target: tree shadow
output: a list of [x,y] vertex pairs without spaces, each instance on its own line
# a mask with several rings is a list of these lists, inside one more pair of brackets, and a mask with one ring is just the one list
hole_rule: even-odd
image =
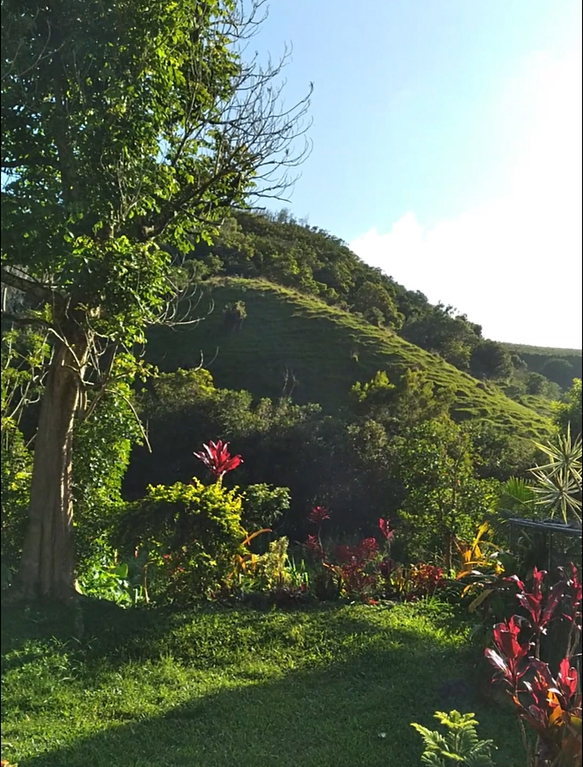
[[[109,713],[100,732],[76,739],[71,731],[61,741],[68,744],[30,758],[19,760],[20,767],[102,767],[106,765],[176,767],[257,767],[296,767],[418,767],[422,742],[410,726],[413,720],[431,726],[435,709],[473,711],[479,716],[481,737],[499,738],[501,720],[511,731],[513,723],[475,695],[470,685],[462,685],[468,673],[468,662],[459,649],[405,628],[392,628],[386,642],[378,641],[345,656],[311,668],[281,671],[281,676],[266,678],[260,668],[229,669],[229,686],[217,692],[194,696],[184,704],[161,710],[158,716],[146,716],[134,707],[120,705],[115,714]],[[118,624],[111,634],[88,650],[92,657],[107,657],[110,669],[171,650],[169,643],[192,618],[192,613],[166,614],[165,619],[144,613],[141,626],[133,615],[135,634],[128,636]],[[346,615],[335,621],[333,613],[337,608],[325,606],[317,612],[335,630],[347,636],[371,631],[370,624]],[[250,626],[261,634],[261,614],[237,610],[237,624],[243,632]],[[196,640],[191,662],[201,669],[217,670],[221,658],[199,658]],[[510,767],[518,767],[520,761],[507,744],[498,763]],[[229,619],[228,611],[214,610],[213,620]],[[278,620],[266,620],[271,636]],[[116,638],[122,642],[113,653]]]

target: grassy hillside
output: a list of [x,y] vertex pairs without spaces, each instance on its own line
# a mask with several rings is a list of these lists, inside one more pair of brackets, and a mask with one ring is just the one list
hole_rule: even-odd
[[[453,386],[456,393],[454,413],[458,418],[485,418],[525,436],[539,435],[550,427],[548,420],[534,411],[507,398],[494,385],[479,382],[433,355],[405,341],[388,330],[375,327],[342,310],[330,306],[315,298],[266,282],[234,278],[212,281],[205,284],[206,297],[214,302],[214,308],[199,324],[178,329],[157,328],[152,330],[147,350],[148,358],[164,371],[197,366],[203,354],[204,365],[212,372],[217,386],[248,390],[256,396],[276,397],[291,393],[296,402],[319,402],[327,412],[334,412],[347,401],[351,384],[367,380],[378,370],[386,370],[390,378],[396,378],[410,367],[425,370],[437,386]],[[239,330],[230,329],[225,322],[224,306],[237,301],[244,301],[247,314]],[[210,302],[202,300],[196,309],[203,316]]]
[[583,351],[579,349],[561,348],[536,346],[520,344],[506,343],[501,343],[510,351],[516,353],[523,357],[529,355],[546,360],[554,357],[567,359],[581,365],[582,355]]

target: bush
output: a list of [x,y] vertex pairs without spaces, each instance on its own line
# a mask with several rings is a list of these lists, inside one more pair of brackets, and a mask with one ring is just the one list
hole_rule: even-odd
[[285,487],[270,488],[269,484],[262,483],[250,485],[246,488],[242,496],[243,506],[242,522],[246,530],[253,531],[259,528],[270,527],[290,508],[290,490]]
[[205,487],[196,477],[190,484],[176,483],[170,486],[148,486],[145,497],[129,504],[119,527],[119,544],[128,552],[138,553],[141,547],[148,551],[150,563],[156,564],[159,576],[158,583],[159,596],[175,603],[188,603],[200,597],[210,597],[226,589],[233,570],[235,554],[244,552],[241,544],[246,534],[241,526],[242,498],[236,490],[227,490],[218,482]]
[[491,752],[494,747],[492,740],[479,740],[476,731],[477,722],[473,713],[461,714],[454,709],[448,713],[437,711],[434,716],[446,729],[445,736],[436,731],[432,731],[416,723],[411,724],[423,738],[425,748],[421,758],[421,763],[430,767],[445,767],[454,763],[463,767],[495,767],[491,757]]
[[32,455],[25,445],[22,434],[14,424],[5,419],[2,425],[1,476],[1,549],[3,565],[10,569],[16,568],[21,554],[27,520],[27,511],[32,471]]
[[[574,767],[581,764],[583,745],[581,734],[581,682],[577,667],[580,663],[582,589],[580,573],[572,563],[569,571],[560,571],[561,580],[545,589],[545,571],[539,571],[536,567],[532,570],[530,591],[516,575],[511,579],[517,587],[516,598],[521,608],[521,613],[495,625],[492,632],[494,648],[486,648],[484,654],[495,669],[494,681],[498,681],[508,692],[522,727],[522,738],[527,754],[527,763],[535,767]],[[548,642],[544,642],[553,622],[563,623],[564,629],[561,635],[554,631]],[[555,658],[544,658],[545,650],[554,652]]]
[[412,430],[408,437],[401,439],[398,453],[399,473],[407,494],[398,513],[404,526],[399,539],[407,545],[407,559],[433,559],[441,554],[447,572],[451,571],[455,538],[469,538],[478,523],[487,516],[495,501],[494,485],[490,480],[476,480],[470,438],[461,428],[448,418],[439,420],[428,422]]

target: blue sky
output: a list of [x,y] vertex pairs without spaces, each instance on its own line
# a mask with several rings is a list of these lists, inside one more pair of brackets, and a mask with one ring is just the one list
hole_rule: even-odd
[[291,194],[290,210],[345,240],[365,261],[379,267],[410,289],[420,289],[432,300],[452,304],[484,327],[484,335],[502,341],[581,348],[581,0],[333,0],[272,0],[268,18],[251,46],[276,58],[285,43],[293,43],[293,55],[286,72],[285,100],[288,105],[305,94],[311,80],[316,85],[311,105],[313,150]]

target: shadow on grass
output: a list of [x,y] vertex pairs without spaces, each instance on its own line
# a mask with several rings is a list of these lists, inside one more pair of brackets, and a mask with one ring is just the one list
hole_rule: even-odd
[[[411,721],[431,722],[433,711],[444,704],[436,677],[429,677],[427,689],[419,690],[419,665],[424,662],[444,668],[457,668],[454,652],[443,654],[428,653],[408,631],[402,638],[409,648],[397,658],[390,652],[378,652],[352,658],[349,662],[328,664],[325,668],[287,673],[284,678],[266,681],[252,673],[239,675],[236,686],[191,700],[156,717],[141,719],[139,711],[126,712],[126,723],[112,722],[109,728],[48,754],[19,761],[20,767],[99,767],[107,765],[185,767],[200,765],[207,767],[249,766],[282,767],[417,767],[421,750],[419,738],[409,726]],[[408,677],[407,669],[417,660],[417,671]],[[467,711],[467,706],[457,699],[454,704]]]
[[[258,610],[247,607],[221,607],[214,604],[199,605],[185,610],[165,607],[124,609],[112,602],[82,598],[74,609],[58,603],[50,604],[43,603],[2,607],[2,673],[23,666],[35,658],[34,643],[38,642],[39,652],[48,639],[68,653],[77,655],[79,661],[89,662],[104,660],[109,668],[114,669],[131,661],[156,661],[165,656],[175,657],[199,668],[216,668],[233,663],[232,651],[241,648],[241,639],[251,635],[255,643],[278,641],[278,628],[284,630],[290,614],[307,615],[318,620],[327,634],[332,626],[337,640],[341,642],[346,637],[371,630],[370,622],[339,612],[343,606],[339,603],[318,603],[281,610]],[[440,626],[447,632],[459,630],[460,618],[437,604],[431,611],[432,623]],[[226,643],[224,626],[236,620],[236,630],[229,631]],[[419,611],[427,616],[427,606],[419,603]],[[283,623],[278,627],[278,616]]]
[[[450,644],[396,625],[385,634],[383,629],[349,615],[337,615],[338,607],[326,606],[311,611],[316,632],[320,618],[338,638],[355,636],[354,651],[344,649],[343,655],[300,670],[276,669],[272,658],[269,669],[233,664],[233,647],[227,647],[223,666],[230,665],[218,691],[192,696],[186,703],[166,709],[156,716],[145,716],[136,703],[120,704],[101,721],[102,729],[88,736],[81,735],[83,723],[79,721],[59,737],[47,737],[47,752],[18,761],[20,767],[147,767],[230,767],[296,767],[418,767],[421,753],[421,740],[409,725],[413,720],[431,726],[435,709],[473,711],[479,716],[481,737],[493,737],[500,746],[498,764],[511,767],[521,764],[511,719],[473,694],[470,686],[463,686],[471,668],[466,654]],[[182,664],[190,665],[186,644],[181,644],[181,630],[188,629],[183,641],[194,645],[191,663],[200,670],[214,671],[222,664],[220,654],[204,659],[192,633],[193,613],[112,612],[93,605],[86,609],[85,625],[90,647],[82,648],[86,660],[105,657],[109,668],[123,665],[127,660],[158,659],[167,652],[179,651]],[[232,636],[235,643],[252,628],[260,642],[270,637],[282,649],[283,635],[277,637],[278,616],[248,612],[210,609],[201,623],[209,633],[216,629],[222,643],[229,643],[224,621],[232,621],[239,633]],[[375,641],[368,645],[358,640],[371,629]],[[30,625],[28,634],[40,635],[39,623]],[[208,633],[200,637],[202,646],[213,638]],[[102,632],[90,633],[91,626]],[[269,629],[262,635],[262,624]]]
[[[284,629],[290,614],[315,616],[324,623],[331,619],[338,639],[371,629],[368,622],[344,615],[335,621],[340,605],[336,603],[320,603],[291,610],[256,610],[249,607],[221,607],[214,604],[194,606],[188,609],[152,608],[123,609],[110,601],[83,599],[74,609],[60,604],[31,604],[25,607],[17,605],[2,608],[2,673],[23,666],[35,658],[34,645],[37,641],[39,647],[48,641],[86,662],[105,660],[111,670],[133,661],[156,661],[165,656],[175,657],[188,664],[194,664],[199,668],[229,666],[233,661],[232,651],[238,646],[245,635],[251,633],[255,642],[265,640],[278,641],[278,617]],[[225,636],[224,626],[235,623],[237,627]]]

